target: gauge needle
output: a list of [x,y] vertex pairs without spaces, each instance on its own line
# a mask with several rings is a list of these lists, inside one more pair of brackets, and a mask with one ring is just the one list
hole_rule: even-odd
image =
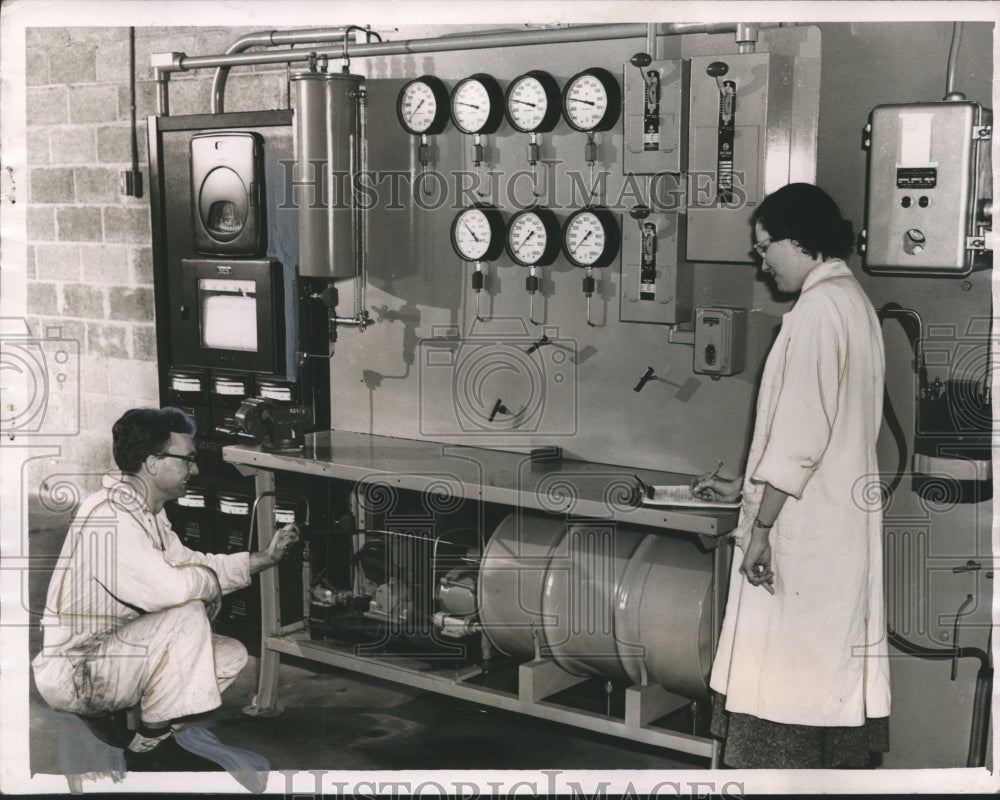
[[461,101],[456,101],[456,104],[466,106],[477,110],[481,107],[478,105],[469,103]]
[[518,103],[532,107],[537,107],[537,104],[515,98],[512,98],[512,102]]
[[415,107],[411,111],[408,117],[408,120],[412,120],[413,115],[417,112],[424,103],[424,99],[421,99]]
[[518,244],[515,250],[519,252],[522,247],[535,235],[535,231],[530,231],[526,237]]
[[578,251],[579,247],[583,245],[593,232],[592,230],[588,230],[586,234],[582,238],[573,249],[574,255]]
[[466,228],[475,241],[477,242],[481,241],[479,239],[474,232],[468,225],[467,223],[463,223]]
[[584,103],[593,106],[597,105],[594,101],[590,101],[582,98],[573,97],[569,97],[568,100],[576,102]]

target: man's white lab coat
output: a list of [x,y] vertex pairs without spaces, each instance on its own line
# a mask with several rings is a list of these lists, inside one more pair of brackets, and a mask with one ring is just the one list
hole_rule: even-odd
[[248,658],[241,642],[212,634],[203,601],[212,597],[217,579],[223,595],[250,584],[249,554],[202,554],[186,548],[173,531],[163,510],[154,516],[144,501],[116,476],[107,475],[100,490],[84,500],[68,532],[48,590],[42,625],[45,644],[32,663],[39,693],[53,709],[93,716],[141,704],[142,719],[152,725],[213,709],[220,704],[220,692],[233,682]]

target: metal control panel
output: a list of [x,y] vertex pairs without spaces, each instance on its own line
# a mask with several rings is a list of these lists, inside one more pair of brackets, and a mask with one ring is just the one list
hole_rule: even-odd
[[684,215],[669,213],[652,213],[641,219],[623,219],[623,239],[620,317],[622,321],[673,324],[689,321],[692,315],[693,267],[684,257]]
[[682,172],[685,166],[686,152],[688,62],[683,59],[652,61],[644,66],[625,65],[625,108],[624,169],[636,175]]
[[866,229],[862,236],[866,270],[873,273],[895,273],[930,276],[963,275],[992,261],[986,246],[986,201],[991,197],[990,144],[992,113],[975,102],[943,102],[877,106],[871,113],[866,135],[869,157]]
[[789,182],[793,111],[793,61],[782,55],[763,53],[713,55],[692,57],[690,68],[690,127],[688,177],[688,229],[687,256],[691,261],[750,262],[750,215],[763,196]]
[[746,309],[727,307],[699,307],[695,314],[694,355],[694,373],[727,376],[737,374],[743,370],[745,365],[746,337]]

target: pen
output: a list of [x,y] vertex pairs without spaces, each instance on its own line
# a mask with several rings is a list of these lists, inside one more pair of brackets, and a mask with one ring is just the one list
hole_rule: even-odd
[[[691,482],[691,489],[693,493],[696,486],[704,482],[710,481],[717,477],[724,463],[720,458],[714,470],[703,478],[699,479],[698,477],[693,478]],[[704,499],[708,499],[708,493],[704,490],[696,495]]]

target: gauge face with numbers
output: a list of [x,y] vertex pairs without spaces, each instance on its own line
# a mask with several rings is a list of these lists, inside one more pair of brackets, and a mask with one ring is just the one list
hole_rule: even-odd
[[570,215],[563,229],[562,243],[564,253],[569,261],[576,266],[597,268],[606,266],[612,262],[617,255],[620,238],[617,224],[613,214],[604,207],[583,208]]
[[568,124],[575,129],[584,132],[592,132],[609,130],[615,125],[620,115],[621,93],[617,79],[607,70],[599,68],[592,68],[576,74],[566,85],[563,91],[563,113]]
[[508,87],[505,98],[505,112],[509,123],[518,131],[532,133],[542,133],[551,131],[558,121],[560,114],[560,94],[557,82],[549,73],[542,71],[531,71],[514,79]]
[[448,92],[443,82],[434,76],[425,75],[409,82],[403,86],[397,100],[397,114],[402,127],[412,134],[437,134],[443,130],[448,120]]
[[512,260],[522,266],[546,266],[552,263],[558,255],[560,248],[560,234],[561,230],[558,219],[552,211],[542,207],[523,209],[512,217],[508,226],[506,243],[507,251]]
[[462,132],[470,134],[486,134],[496,132],[503,118],[503,91],[494,77],[481,73],[465,78],[457,84],[451,95],[451,119]]
[[504,237],[503,219],[498,209],[483,203],[461,210],[453,222],[451,233],[452,245],[459,257],[466,261],[475,262],[495,259],[503,249]]

